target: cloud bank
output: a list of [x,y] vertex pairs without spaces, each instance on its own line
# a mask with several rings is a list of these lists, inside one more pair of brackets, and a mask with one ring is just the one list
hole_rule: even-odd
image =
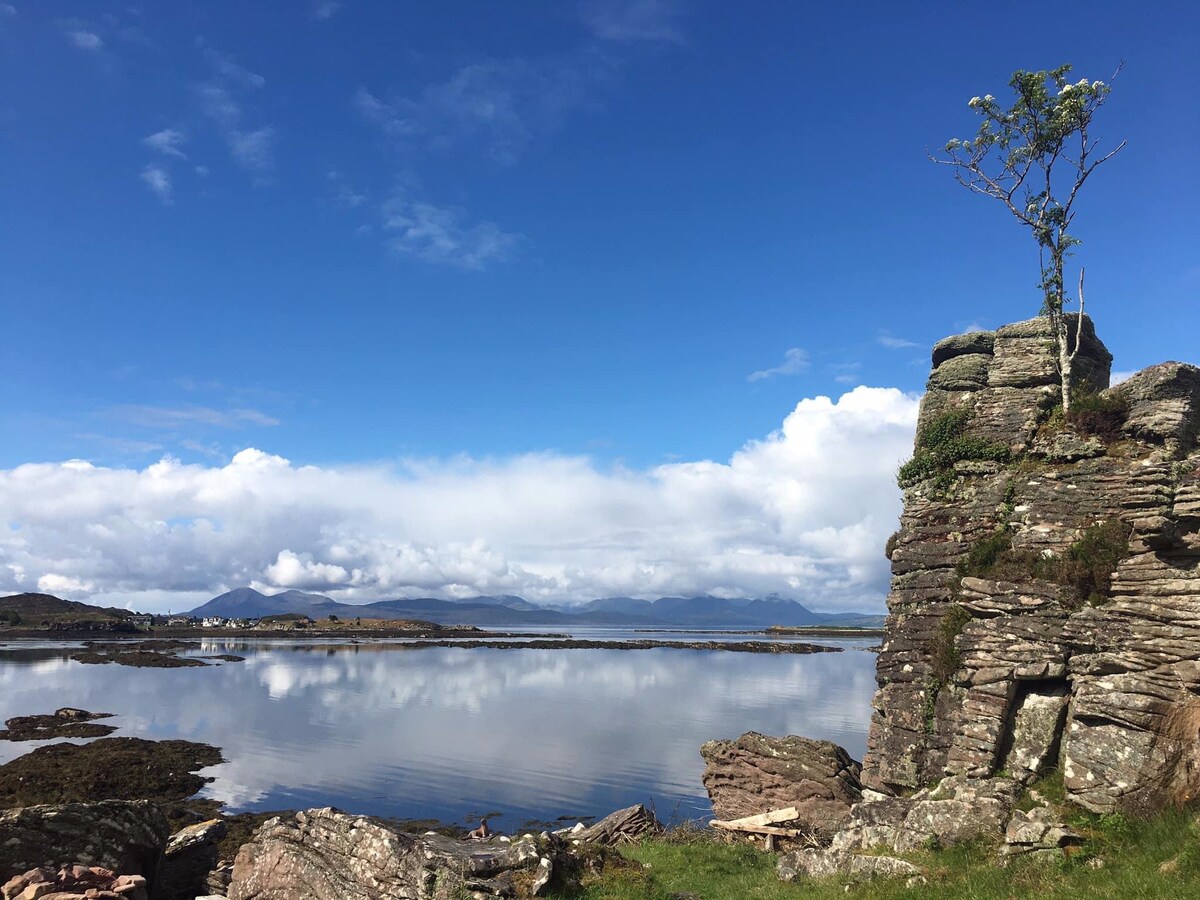
[[651,596],[703,593],[756,597],[776,592],[822,609],[880,609],[889,571],[881,549],[901,510],[895,468],[910,452],[918,400],[895,389],[858,387],[834,401],[824,396],[801,401],[776,432],[746,444],[727,462],[682,462],[640,470],[600,466],[586,457],[534,453],[500,460],[463,458],[341,467],[302,466],[256,449],[244,449],[223,466],[185,464],[169,457],[142,470],[98,467],[83,461],[28,464],[0,472],[0,592],[38,589],[146,609],[183,608],[231,587],[249,584],[265,589],[302,588],[351,602],[402,596],[465,596],[511,592],[533,600],[578,601],[609,595]]

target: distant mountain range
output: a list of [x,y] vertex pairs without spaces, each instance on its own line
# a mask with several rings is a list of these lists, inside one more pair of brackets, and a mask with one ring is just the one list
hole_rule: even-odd
[[542,607],[515,596],[481,596],[457,601],[428,598],[385,600],[361,605],[340,603],[322,595],[291,590],[269,596],[249,587],[226,592],[190,612],[195,617],[255,618],[286,613],[302,613],[319,620],[333,614],[340,618],[389,619],[419,619],[446,625],[469,624],[484,626],[571,626],[586,625],[628,627],[761,628],[773,625],[794,626],[840,626],[881,627],[885,617],[858,613],[816,613],[797,602],[776,597],[761,599],[708,597],[668,597],[650,600],[623,597],[601,598],[578,606]]

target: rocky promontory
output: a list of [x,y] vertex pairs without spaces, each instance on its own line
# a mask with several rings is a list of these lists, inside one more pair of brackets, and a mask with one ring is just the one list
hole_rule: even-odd
[[[780,862],[780,876],[920,876],[912,861],[887,855],[975,840],[996,843],[1000,861],[1027,854],[1064,855],[1082,840],[1062,819],[1072,811],[1145,815],[1192,802],[1200,790],[1200,368],[1175,362],[1154,366],[1110,387],[1111,357],[1087,318],[1073,317],[1071,333],[1082,327],[1071,410],[1064,411],[1048,321],[1043,318],[945,339],[935,346],[912,459],[898,471],[905,504],[899,529],[887,543],[892,579],[866,756],[861,766],[861,799],[796,823],[827,839],[791,852]],[[807,773],[755,796],[766,772],[785,771],[779,749],[801,740],[746,735],[727,747],[764,745],[752,759],[714,769],[710,744],[703,752],[710,765],[705,780],[715,804],[738,783],[741,815],[767,812],[809,782]]]
[[939,342],[921,413],[914,461],[901,472],[906,492],[900,529],[889,544],[893,578],[863,782],[888,794],[927,787],[947,775],[986,777],[1004,770],[1022,782],[1061,765],[1068,799],[1094,812],[1149,810],[1191,799],[1200,783],[1200,456],[1200,369],[1176,362],[1151,367],[1110,389],[1110,355],[1085,317],[1076,374],[1075,406],[1063,416],[1046,319],[1042,318]]

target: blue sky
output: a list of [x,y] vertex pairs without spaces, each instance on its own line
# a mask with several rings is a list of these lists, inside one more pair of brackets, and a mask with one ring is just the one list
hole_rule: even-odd
[[975,324],[990,327],[1037,313],[1036,255],[1031,241],[995,202],[967,194],[924,151],[973,132],[972,94],[1003,94],[1011,71],[1074,63],[1076,75],[1104,79],[1126,61],[1094,132],[1129,147],[1088,183],[1077,226],[1097,326],[1123,372],[1171,358],[1194,361],[1200,289],[1200,124],[1195,99],[1200,10],[1194,3],[964,4],[953,5],[756,3],[747,8],[695,0],[415,4],[354,0],[281,3],[0,2],[0,326],[6,336],[0,468],[84,458],[105,471],[143,473],[165,455],[194,471],[221,471],[239,451],[253,447],[302,467],[504,465],[531,454],[583,461],[599,474],[730,458],[750,441],[768,439],[803,398],[837,397],[859,384],[920,393],[933,340]]

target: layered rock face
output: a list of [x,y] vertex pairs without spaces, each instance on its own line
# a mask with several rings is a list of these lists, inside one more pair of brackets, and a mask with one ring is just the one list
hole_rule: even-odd
[[[1093,392],[1126,405],[1117,435],[1102,440],[1054,417],[1059,380],[1044,318],[944,340],[936,346],[918,434],[959,410],[966,439],[1005,450],[988,461],[963,461],[908,486],[900,529],[889,546],[893,572],[886,637],[877,667],[878,688],[862,777],[865,786],[893,794],[928,787],[949,774],[977,778],[1003,772],[1020,782],[1061,764],[1069,799],[1093,811],[1152,808],[1193,798],[1200,786],[1200,369],[1175,362],[1153,367],[1108,391],[1110,356],[1086,318],[1076,370],[1076,397]],[[1104,591],[1084,597],[1070,580],[1048,578],[1045,564],[1075,559],[1098,526],[1121,536],[1122,554]],[[1027,567],[1001,566],[996,573],[969,571],[989,540]]]

